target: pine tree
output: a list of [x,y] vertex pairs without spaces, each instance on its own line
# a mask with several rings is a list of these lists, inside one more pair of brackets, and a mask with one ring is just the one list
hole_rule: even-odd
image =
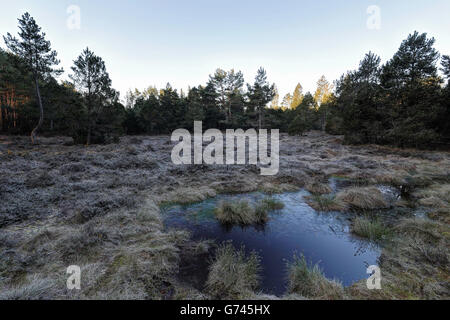
[[37,143],[37,134],[44,121],[44,111],[40,89],[39,82],[53,75],[58,75],[64,71],[61,69],[55,69],[52,67],[59,64],[56,51],[51,50],[51,42],[45,39],[45,34],[37,24],[33,17],[31,17],[27,11],[19,20],[19,34],[20,40],[8,33],[4,38],[5,44],[13,53],[22,58],[24,62],[33,74],[36,96],[39,106],[40,115],[38,123],[31,133],[31,139],[32,143]]
[[436,142],[439,138],[438,126],[439,116],[442,112],[442,107],[439,96],[441,80],[438,76],[437,62],[439,58],[439,54],[434,47],[435,38],[428,38],[426,33],[420,34],[416,31],[403,41],[400,47],[394,56],[383,68],[381,76],[381,85],[389,93],[384,102],[389,108],[392,126],[388,129],[387,137],[390,142],[399,146],[425,147],[431,143]]
[[[382,98],[384,93],[381,89],[380,84],[380,57],[370,52],[369,52],[360,63],[358,71],[349,72],[338,81],[336,91],[338,96],[336,104],[332,107],[342,111],[343,128],[346,141],[352,143],[379,143],[383,141],[383,127],[387,125],[388,112],[383,109],[383,105]],[[334,131],[338,131],[333,124],[330,124]],[[338,123],[341,120],[335,119]]]
[[73,74],[68,76],[74,81],[75,86],[83,95],[87,109],[87,132],[86,143],[88,146],[91,142],[92,134],[98,120],[103,110],[105,102],[114,98],[115,92],[111,87],[111,81],[107,72],[105,64],[102,58],[96,55],[87,47],[74,62],[72,68]]
[[248,91],[249,103],[254,106],[258,116],[258,128],[261,129],[263,125],[264,110],[266,106],[273,98],[275,94],[275,84],[270,85],[267,80],[266,72],[261,66],[257,72],[253,86],[247,85]]
[[332,86],[326,79],[324,75],[317,81],[317,88],[314,95],[314,98],[317,104],[317,111],[320,111],[321,119],[321,127],[322,131],[325,131],[325,127],[327,120],[328,111],[326,106],[328,102],[330,102],[332,95]]
[[283,97],[283,99],[281,105],[282,110],[286,111],[286,110],[290,109],[290,108],[292,104],[292,95],[289,93]]
[[444,55],[441,62],[442,66],[441,70],[443,73],[447,81],[447,86],[443,89],[442,102],[442,113],[439,117],[440,121],[439,127],[443,137],[444,143],[450,144],[450,84],[450,56]]
[[279,95],[277,87],[275,85],[274,92],[274,97],[271,102],[271,106],[269,106],[273,109],[279,109],[280,105],[279,107]]
[[303,94],[303,89],[300,83],[298,83],[295,89],[292,97],[292,101],[290,107],[291,109],[295,110],[301,103],[304,97]]
[[330,100],[332,92],[332,86],[323,75],[317,82],[317,88],[314,95],[314,98],[317,104],[317,107],[320,108],[320,106],[324,103],[328,102]]

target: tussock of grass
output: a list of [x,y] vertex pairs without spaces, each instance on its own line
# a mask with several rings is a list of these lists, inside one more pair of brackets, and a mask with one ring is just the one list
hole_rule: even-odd
[[330,211],[342,211],[346,209],[346,206],[341,201],[337,201],[335,197],[331,197],[318,195],[314,195],[305,198],[307,204],[317,211],[329,212]]
[[340,201],[347,204],[354,209],[369,209],[367,210],[376,209],[387,208],[388,205],[381,192],[377,188],[373,187],[366,187],[364,188],[352,188],[346,189],[340,192],[336,196],[336,200]]
[[450,184],[434,184],[428,188],[418,191],[413,195],[419,199],[419,204],[423,205],[423,206],[441,209],[448,209],[450,212]]
[[288,183],[282,183],[278,184],[268,182],[270,183],[264,183],[260,185],[258,189],[262,192],[270,195],[275,194],[279,194],[285,192],[295,191],[299,188],[292,184]]
[[430,219],[439,221],[444,223],[450,225],[450,210],[446,209],[438,209],[428,213],[427,215]]
[[197,187],[193,188],[181,188],[176,190],[169,193],[162,199],[162,203],[168,203],[189,204],[203,201],[209,198],[216,196],[216,191],[208,187]]
[[434,221],[427,221],[423,219],[404,219],[396,226],[395,231],[401,234],[423,240],[427,242],[433,244],[437,244],[443,237],[450,241],[449,227]]
[[279,210],[284,208],[284,203],[278,200],[271,198],[266,198],[261,201],[261,205],[265,206],[268,210]]
[[313,194],[317,195],[318,194],[328,194],[332,192],[332,190],[328,185],[321,183],[317,181],[314,181],[309,183],[305,186],[306,190]]
[[265,223],[268,219],[267,210],[261,207],[253,208],[246,199],[241,201],[233,202],[224,201],[219,204],[215,211],[216,216],[219,221],[224,224],[233,224],[248,225],[261,223]]
[[216,217],[221,223],[226,224],[250,225],[255,224],[263,224],[268,221],[268,211],[283,209],[284,204],[277,200],[270,198],[265,198],[254,206],[251,205],[247,200],[233,201],[224,201],[220,202],[218,207],[215,210]]
[[206,284],[206,288],[209,294],[216,298],[229,299],[239,299],[253,295],[254,291],[258,289],[260,281],[260,274],[261,269],[259,256],[253,251],[248,257],[245,254],[245,248],[241,246],[240,250],[236,250],[231,243],[223,243],[217,250],[215,259],[211,266]]
[[361,237],[367,238],[373,241],[380,241],[385,239],[391,235],[391,230],[384,225],[379,219],[371,220],[366,217],[356,217],[353,221],[352,232]]
[[448,226],[439,222],[417,218],[412,219],[403,219],[393,227],[393,240],[385,245],[379,261],[382,272],[382,290],[367,290],[364,280],[349,288],[349,292],[355,299],[448,299],[448,285],[449,263],[450,259],[448,250],[450,235]]
[[308,264],[303,254],[301,257],[295,256],[293,262],[288,263],[288,293],[300,295],[300,296],[315,299],[343,299],[344,295],[344,291],[342,285],[336,281],[327,279],[318,265],[314,265]]
[[283,189],[278,185],[270,183],[265,183],[260,186],[259,185],[259,190],[264,193],[271,195],[272,194],[278,194],[283,192]]
[[7,290],[0,292],[0,300],[40,300],[49,298],[49,292],[51,288],[55,287],[55,283],[48,279],[44,279],[34,276],[23,285],[11,288]]

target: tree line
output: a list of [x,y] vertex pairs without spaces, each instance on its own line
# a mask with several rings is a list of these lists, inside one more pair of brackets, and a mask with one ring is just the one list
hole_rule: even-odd
[[8,50],[0,50],[0,131],[13,134],[31,134],[32,143],[37,143],[37,134],[63,134],[73,136],[75,143],[108,143],[116,141],[122,134],[168,134],[178,128],[192,129],[194,121],[203,121],[203,127],[223,129],[232,128],[275,128],[293,135],[300,135],[309,130],[322,130],[332,134],[344,135],[346,143],[359,144],[374,143],[406,147],[431,148],[449,144],[450,59],[447,55],[441,58],[434,46],[434,39],[415,32],[402,42],[399,49],[391,59],[382,65],[380,57],[370,52],[363,58],[357,70],[347,72],[332,84],[322,77],[318,80],[316,91],[303,93],[303,87],[298,84],[292,94],[287,94],[281,101],[276,86],[268,81],[266,72],[262,67],[258,70],[253,83],[246,84],[241,71],[217,69],[209,78],[205,85],[190,87],[187,93],[174,89],[169,83],[162,90],[152,87],[142,90],[135,89],[126,93],[124,105],[120,100],[119,92],[114,90],[103,59],[87,48],[74,60],[69,77],[71,81],[57,82],[56,77],[64,71],[57,68],[59,61],[44,33],[31,16],[27,12],[18,20],[20,31],[17,38],[8,33],[3,37]]

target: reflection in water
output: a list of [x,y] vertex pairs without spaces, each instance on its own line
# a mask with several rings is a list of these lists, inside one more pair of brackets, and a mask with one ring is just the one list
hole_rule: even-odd
[[[285,293],[286,283],[286,262],[292,260],[293,254],[303,254],[308,261],[319,264],[328,278],[335,278],[339,280],[345,285],[350,285],[354,282],[369,277],[366,273],[367,266],[375,264],[379,254],[379,249],[369,242],[352,236],[349,232],[349,214],[341,213],[327,213],[317,212],[307,205],[303,199],[309,192],[303,191],[272,196],[284,203],[285,207],[281,210],[271,212],[269,221],[265,226],[243,228],[238,226],[232,227],[224,227],[214,218],[214,209],[219,201],[246,199],[250,201],[257,201],[267,196],[260,193],[255,193],[236,195],[221,195],[203,202],[186,206],[176,205],[169,206],[162,209],[165,224],[167,228],[187,229],[191,232],[194,239],[214,239],[218,242],[232,240],[234,245],[238,247],[245,245],[247,252],[255,250],[259,253],[262,259],[262,288],[265,292],[279,295]],[[198,270],[199,273],[205,274],[207,270]]]

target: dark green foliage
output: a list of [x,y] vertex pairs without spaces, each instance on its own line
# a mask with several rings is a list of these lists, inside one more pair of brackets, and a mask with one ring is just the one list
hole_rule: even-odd
[[[394,145],[400,147],[433,148],[437,146],[448,138],[448,124],[449,114],[446,99],[442,97],[445,93],[441,86],[442,81],[438,75],[437,62],[440,54],[433,48],[434,40],[426,35],[416,32],[408,36],[392,59],[387,62],[384,66],[380,66],[380,58],[372,53],[367,54],[361,62],[358,70],[346,74],[337,82],[336,95],[336,109],[342,116],[342,127],[346,142],[357,144],[373,143]],[[444,70],[448,60],[443,59]]]
[[[283,109],[278,105],[279,98],[274,86],[268,82],[265,70],[260,67],[252,84],[244,85],[244,77],[241,71],[217,69],[204,86],[191,87],[186,95],[168,85],[162,90],[150,87],[142,91],[129,91],[126,96],[126,109],[119,101],[119,93],[113,90],[103,59],[87,49],[74,61],[72,79],[74,83],[58,83],[53,76],[61,71],[52,68],[58,62],[55,51],[51,50],[50,45],[32,17],[25,13],[19,21],[21,41],[8,34],[5,41],[11,52],[0,51],[0,131],[9,133],[22,134],[39,129],[45,134],[60,134],[71,135],[77,143],[107,143],[116,141],[121,134],[169,134],[179,128],[193,129],[194,121],[202,121],[204,130],[211,128],[225,129],[256,128],[278,129],[293,135],[301,135],[310,130],[325,130],[330,134],[345,135],[345,142],[353,144],[387,144],[402,147],[431,148],[450,145],[450,56],[442,56],[441,68],[446,84],[438,74],[439,53],[433,48],[434,39],[415,32],[406,39],[392,58],[382,66],[380,57],[370,52],[361,61],[358,70],[347,72],[335,84],[335,91],[331,92],[332,87],[324,77],[320,79],[314,96],[308,92],[304,96],[300,83],[292,94],[288,94]],[[46,107],[45,119],[42,104]],[[271,108],[266,107],[272,101]],[[38,56],[33,54],[38,49]]]
[[404,41],[395,55],[383,68],[381,76],[381,83],[385,91],[390,91],[389,99],[384,99],[385,107],[389,107],[389,114],[394,124],[386,132],[386,138],[389,143],[404,147],[408,146],[417,147],[425,147],[429,144],[437,141],[440,137],[437,127],[438,117],[441,113],[440,94],[440,85],[441,81],[437,73],[437,62],[440,54],[433,48],[435,40],[427,38],[425,34],[415,32]]
[[308,91],[304,97],[300,105],[293,111],[291,111],[292,120],[289,125],[288,130],[289,135],[301,135],[305,132],[312,129],[317,129],[319,125],[317,122],[318,117],[316,105],[314,98]]
[[117,136],[122,133],[122,122],[125,117],[125,113],[122,106],[118,101],[119,97],[117,92],[111,88],[111,81],[107,72],[105,64],[102,58],[96,55],[87,47],[74,62],[72,69],[73,73],[69,76],[74,82],[75,86],[82,95],[84,104],[84,118],[78,132],[73,137],[76,143],[80,143],[84,142],[88,145],[91,143],[104,143],[117,141]]
[[336,92],[338,97],[336,101],[336,108],[341,111],[343,125],[342,126],[346,141],[350,143],[382,143],[382,134],[385,127],[384,119],[386,115],[383,109],[383,102],[380,98],[381,88],[379,84],[380,66],[380,58],[374,54],[369,52],[360,63],[360,68],[356,71],[347,73],[338,81]]
[[45,34],[37,24],[32,16],[25,12],[19,20],[19,39],[13,36],[9,32],[4,38],[5,44],[12,53],[19,57],[25,67],[32,73],[36,92],[36,98],[39,105],[39,119],[38,123],[31,133],[31,141],[36,144],[37,131],[42,127],[44,120],[44,111],[40,89],[39,82],[47,79],[53,75],[58,75],[64,71],[61,69],[54,69],[53,66],[59,64],[59,60],[56,58],[57,53],[51,49],[51,42],[45,39]]
[[250,111],[250,116],[257,121],[252,127],[257,127],[261,129],[263,127],[264,119],[264,112],[268,103],[271,102],[275,95],[275,84],[270,85],[267,80],[266,72],[263,68],[259,68],[254,82],[253,86],[247,85],[248,89],[248,93],[247,93],[249,101],[248,103],[248,107]]

